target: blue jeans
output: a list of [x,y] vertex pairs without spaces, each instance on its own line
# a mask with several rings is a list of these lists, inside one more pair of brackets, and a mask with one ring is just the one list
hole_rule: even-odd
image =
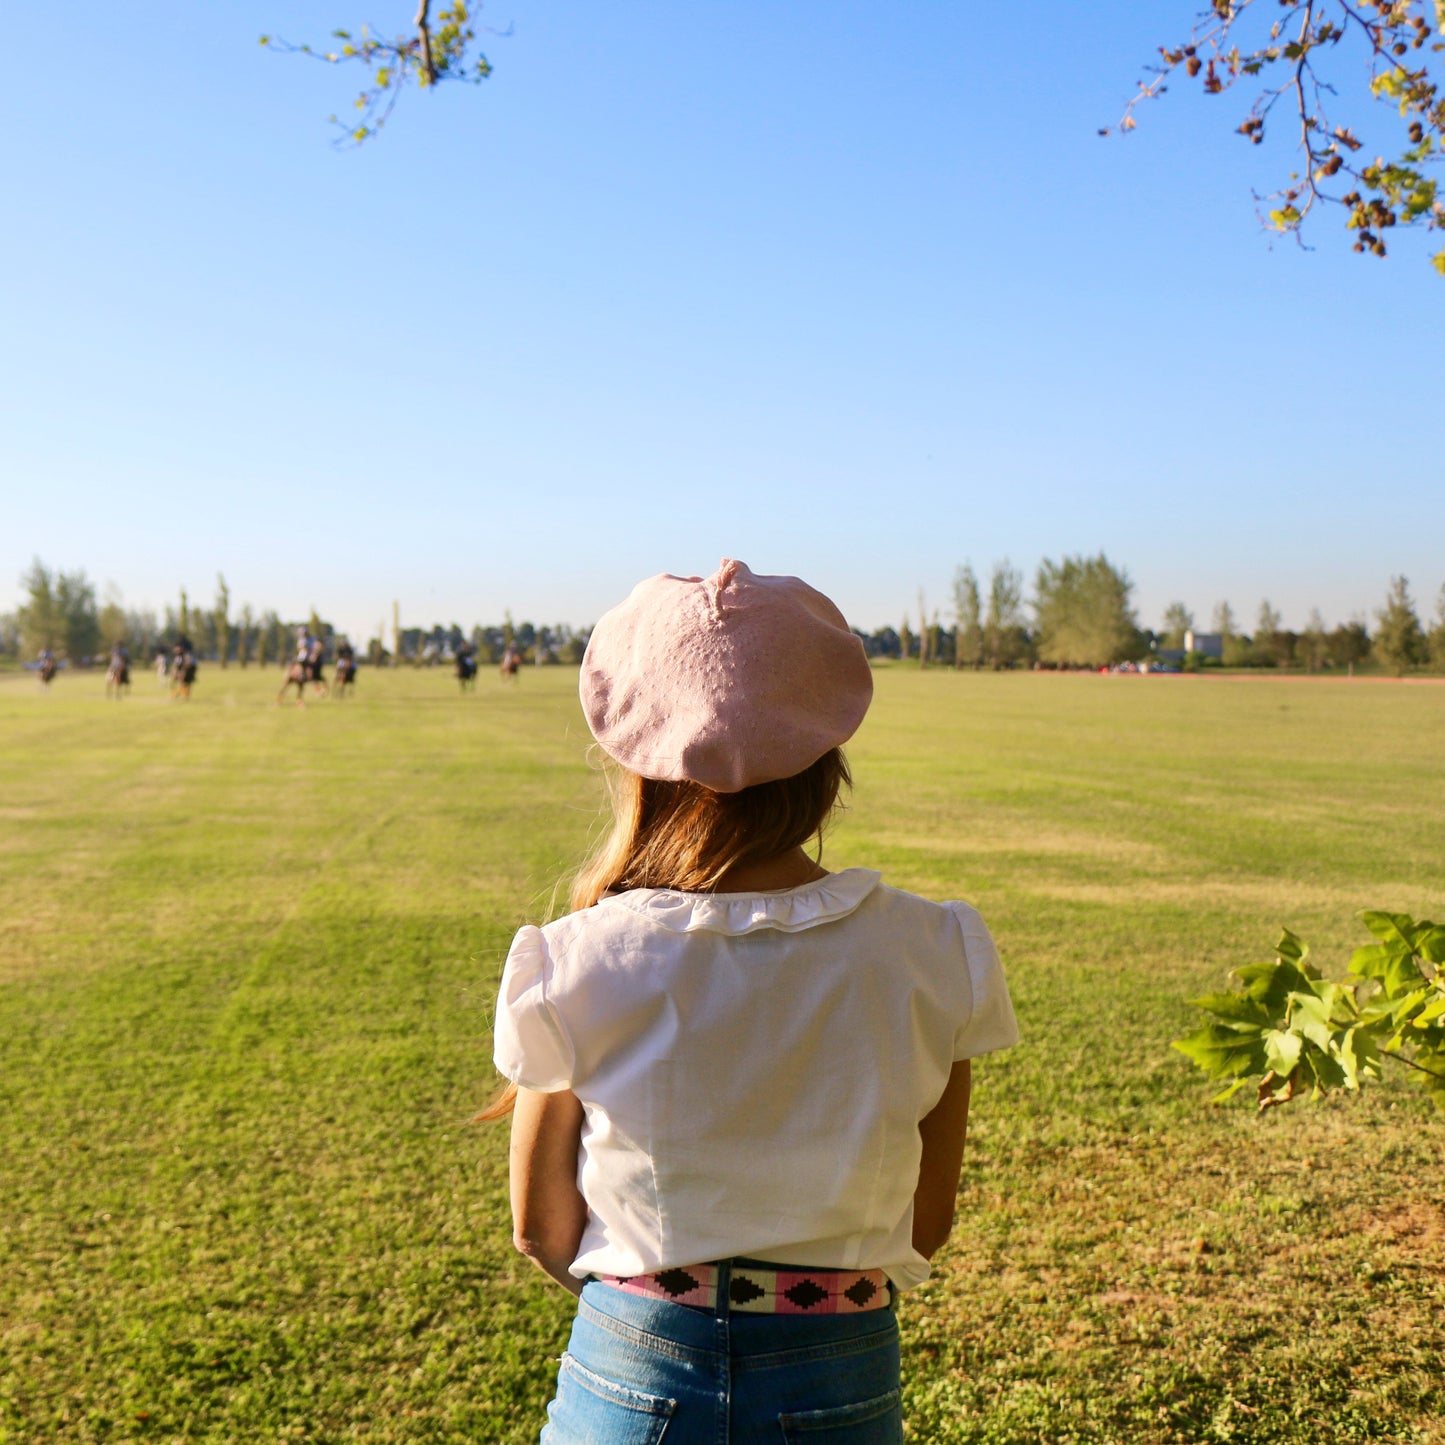
[[896,1317],[892,1307],[853,1315],[811,1316],[713,1313],[667,1301],[633,1295],[596,1281],[585,1284],[541,1445],[841,1445],[901,1445],[900,1358]]

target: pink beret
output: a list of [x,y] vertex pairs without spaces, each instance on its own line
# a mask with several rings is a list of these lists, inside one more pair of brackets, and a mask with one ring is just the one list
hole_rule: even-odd
[[623,602],[606,613],[593,630],[581,667],[580,694],[588,725],[603,750],[627,769],[653,779],[693,781],[725,794],[801,772],[856,731],[871,701],[873,682],[863,645],[830,599],[793,576],[756,576],[742,563],[725,559],[716,574],[706,579],[662,574],[639,583]]

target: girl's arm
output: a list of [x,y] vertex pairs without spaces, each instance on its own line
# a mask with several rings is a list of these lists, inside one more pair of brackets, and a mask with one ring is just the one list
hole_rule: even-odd
[[572,1294],[580,1294],[582,1282],[567,1271],[577,1254],[588,1211],[576,1184],[577,1164],[584,1108],[572,1092],[539,1093],[519,1088],[512,1120],[510,1152],[510,1187],[515,1247]]
[[922,1152],[919,1180],[914,1199],[912,1245],[919,1253],[930,1259],[947,1240],[952,1229],[964,1149],[971,1088],[971,1068],[968,1059],[954,1063],[944,1093],[930,1113],[919,1124]]

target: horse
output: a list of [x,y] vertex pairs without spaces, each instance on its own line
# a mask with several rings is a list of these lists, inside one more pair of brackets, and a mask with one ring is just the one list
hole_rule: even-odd
[[354,688],[357,666],[354,656],[338,655],[335,666],[335,691],[338,699],[345,698]]
[[323,646],[320,639],[312,638],[305,663],[307,680],[313,684],[319,696],[324,697],[328,695],[329,689],[325,679],[323,669],[324,663]]
[[289,663],[283,684],[276,697],[276,704],[280,705],[290,686],[294,684],[297,690],[296,700],[297,706],[304,706],[304,691],[306,683],[310,680],[309,668],[306,662],[298,657]]
[[106,695],[120,701],[131,682],[128,657],[123,654],[113,653],[110,660],[106,676]]
[[500,678],[504,683],[510,680],[515,681],[517,678],[522,659],[520,653],[514,648],[508,648],[501,661],[500,668]]
[[475,681],[478,670],[477,658],[469,649],[458,650],[455,659],[455,671],[460,691],[464,693],[475,688]]
[[176,649],[172,664],[172,697],[188,701],[198,669],[195,656],[191,651]]
[[42,687],[48,688],[57,671],[57,664],[53,655],[46,653],[42,654],[39,678]]

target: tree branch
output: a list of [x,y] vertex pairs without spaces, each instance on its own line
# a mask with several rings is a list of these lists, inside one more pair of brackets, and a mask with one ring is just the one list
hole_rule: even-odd
[[432,47],[432,40],[429,21],[430,0],[420,0],[414,22],[417,29],[421,47],[420,80],[422,85],[427,86],[435,85],[437,78],[437,72]]
[[1445,1075],[1435,1070],[1429,1069],[1398,1053],[1382,1048],[1379,1056],[1392,1059],[1405,1066],[1425,1074],[1430,1077],[1440,1079],[1445,1079]]

